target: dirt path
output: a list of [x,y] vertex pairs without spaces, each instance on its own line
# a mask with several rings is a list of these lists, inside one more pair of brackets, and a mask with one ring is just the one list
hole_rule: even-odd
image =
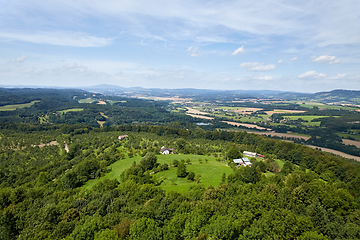
[[332,154],[338,155],[345,158],[352,159],[353,159],[360,162],[360,157],[354,156],[338,151],[326,148],[310,145],[304,145],[310,147],[314,149],[318,148],[319,149],[320,149],[325,152],[334,153]]

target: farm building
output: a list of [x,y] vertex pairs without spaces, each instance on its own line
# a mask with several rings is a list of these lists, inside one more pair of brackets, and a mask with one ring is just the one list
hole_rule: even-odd
[[257,154],[252,152],[244,151],[243,154],[245,156],[253,157],[257,157]]
[[232,161],[240,166],[251,166],[252,164],[248,158],[247,157],[243,157],[245,158],[233,159],[234,160]]
[[240,159],[233,159],[233,162],[237,164],[241,165],[245,162],[243,162],[242,158],[238,158]]
[[128,140],[128,135],[121,135],[117,138],[120,140]]
[[252,164],[248,158],[247,157],[243,157],[245,158],[242,158],[244,162],[244,165],[247,166],[251,166]]
[[160,151],[161,151],[161,154],[168,154],[172,153],[173,154],[175,149],[173,148],[166,148],[163,146]]

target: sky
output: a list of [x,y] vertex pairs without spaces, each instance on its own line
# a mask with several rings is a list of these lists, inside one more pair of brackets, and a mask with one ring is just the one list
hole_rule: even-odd
[[219,1],[185,0],[178,1],[160,0],[145,1],[135,0],[60,0],[0,0],[0,85],[8,85],[78,87],[108,84],[124,87],[167,88],[185,88],[243,90],[274,90],[304,92],[316,92],[337,89],[360,90],[360,0],[263,0]]

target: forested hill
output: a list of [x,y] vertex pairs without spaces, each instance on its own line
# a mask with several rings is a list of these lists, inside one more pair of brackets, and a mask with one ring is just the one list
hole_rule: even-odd
[[37,88],[0,88],[0,106],[16,104],[29,103],[35,100],[39,100],[55,102],[59,101],[62,102],[72,102],[73,96],[82,96],[87,92],[82,90],[76,89],[59,89]]
[[[358,163],[297,144],[271,139],[258,135],[241,132],[190,130],[160,126],[123,125],[118,127],[96,128],[78,125],[35,125],[11,123],[1,123],[0,128],[0,239],[67,239],[97,239],[128,239],[284,239],[360,239],[360,167]],[[174,147],[178,154],[173,154],[185,159],[190,156],[217,159],[212,161],[224,162],[232,173],[221,176],[209,176],[220,180],[215,187],[208,184],[204,176],[198,176],[198,171],[210,164],[206,162],[171,161],[171,154],[166,162],[158,162],[160,146]],[[191,184],[189,191],[182,193],[164,190],[164,182],[192,174],[185,169],[195,169],[196,180],[188,176],[183,182]],[[255,151],[266,156],[264,160],[251,158],[253,165],[249,167],[236,167],[231,161],[233,157],[239,157],[244,150]],[[97,178],[98,184],[91,188],[85,188],[84,183]],[[111,177],[117,166],[126,166],[121,174]],[[51,141],[57,141],[58,145],[38,146]],[[118,136],[127,134],[130,140],[118,140]],[[64,151],[64,140],[69,146],[69,152]]]
[[175,121],[196,122],[197,120],[183,114],[170,113],[166,108],[168,104],[167,102],[146,100],[113,96],[106,96],[80,90],[62,89],[0,89],[0,118],[0,122],[16,122],[40,124],[81,124],[96,127],[105,126],[113,126],[128,123],[141,124],[139,123],[156,124],[162,124]]

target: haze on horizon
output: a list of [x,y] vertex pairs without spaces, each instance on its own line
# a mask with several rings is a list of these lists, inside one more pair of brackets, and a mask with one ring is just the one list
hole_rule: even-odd
[[339,89],[360,90],[360,1],[356,0],[333,1],[335,0],[295,1],[274,0],[270,1],[261,0],[256,2],[248,0],[236,1],[180,1],[176,2],[160,0],[149,1],[80,0],[76,1],[62,0],[43,1],[0,0],[0,85],[19,85],[75,87],[108,84],[125,87],[164,88],[236,89],[249,90],[274,90],[304,92],[313,92]]

